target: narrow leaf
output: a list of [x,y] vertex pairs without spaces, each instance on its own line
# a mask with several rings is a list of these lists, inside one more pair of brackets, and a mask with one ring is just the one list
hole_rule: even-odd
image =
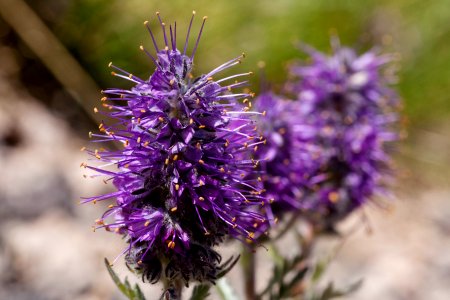
[[194,287],[190,300],[203,300],[207,298],[210,294],[209,291],[211,286],[206,284],[199,284]]

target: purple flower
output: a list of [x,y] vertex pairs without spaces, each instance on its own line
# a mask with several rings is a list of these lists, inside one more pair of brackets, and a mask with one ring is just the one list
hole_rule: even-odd
[[390,60],[389,56],[377,55],[371,51],[359,56],[352,49],[336,46],[331,57],[312,49],[307,49],[312,59],[312,63],[305,65],[296,65],[291,68],[291,74],[300,79],[289,84],[289,88],[298,98],[299,117],[314,137],[314,144],[321,148],[320,153],[322,164],[310,175],[324,177],[322,181],[311,187],[306,193],[304,199],[315,220],[327,226],[344,217],[356,208],[364,204],[376,193],[383,192],[385,184],[390,178],[389,165],[391,160],[389,154],[389,142],[397,140],[398,136],[393,125],[398,119],[397,113],[399,101],[395,93],[388,87],[389,81],[382,74],[382,67]]
[[[255,122],[249,117],[257,114],[240,105],[238,100],[253,97],[248,92],[237,93],[232,90],[248,85],[247,81],[226,83],[251,73],[238,74],[218,80],[213,79],[218,73],[241,62],[242,56],[228,61],[207,74],[194,78],[191,73],[195,54],[205,22],[205,17],[191,54],[187,54],[190,31],[195,11],[190,22],[183,50],[178,50],[176,43],[176,24],[167,29],[157,13],[164,35],[164,45],[159,47],[147,22],[145,22],[156,50],[156,57],[141,47],[157,67],[148,80],[141,79],[111,64],[115,71],[111,74],[131,81],[135,86],[129,90],[112,88],[104,91],[104,106],[111,110],[107,114],[117,121],[113,125],[100,124],[100,134],[92,134],[98,141],[120,143],[121,150],[89,150],[90,154],[103,163],[105,167],[85,166],[101,174],[108,176],[116,188],[114,192],[96,197],[85,198],[85,202],[112,199],[116,201],[98,221],[99,226],[126,235],[129,245],[125,252],[127,262],[142,273],[150,282],[157,282],[162,273],[170,279],[179,277],[185,280],[213,280],[221,257],[211,248],[227,236],[243,240],[253,238],[256,223],[266,222],[264,217],[246,208],[261,203],[261,193],[247,177],[255,168],[257,161],[245,158],[252,149],[263,141],[256,133]],[[114,217],[114,222],[107,224],[107,217]]]
[[260,168],[263,190],[271,205],[264,207],[269,220],[275,220],[285,212],[302,210],[306,209],[308,204],[303,200],[306,188],[312,185],[312,182],[321,180],[321,178],[310,178],[310,173],[320,167],[321,163],[320,148],[313,143],[313,133],[302,120],[299,103],[279,96],[267,90],[255,99],[255,110],[266,112],[265,116],[261,116],[259,120],[259,127],[267,142],[257,151],[257,157],[260,162]]

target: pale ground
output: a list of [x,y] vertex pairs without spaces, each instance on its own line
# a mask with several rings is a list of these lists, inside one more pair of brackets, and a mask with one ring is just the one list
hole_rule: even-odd
[[[18,94],[0,75],[0,164],[2,171],[0,178],[0,299],[53,299],[57,300],[72,299],[92,300],[97,299],[124,299],[116,290],[103,265],[103,257],[113,258],[124,248],[124,243],[118,236],[100,231],[93,233],[90,228],[93,221],[104,209],[101,204],[81,206],[77,204],[79,196],[100,194],[107,188],[100,180],[84,179],[79,164],[86,159],[86,155],[78,150],[84,143],[75,137],[64,122],[50,115],[42,106],[25,94]],[[372,234],[362,229],[348,238],[331,264],[322,284],[331,279],[339,286],[344,287],[364,277],[364,284],[361,289],[347,299],[388,300],[443,300],[450,299],[450,189],[448,172],[445,167],[450,161],[450,142],[448,131],[442,130],[422,129],[417,131],[414,148],[404,147],[400,152],[400,172],[395,209],[389,212],[371,208],[366,209]],[[262,248],[258,253],[260,287],[269,275],[270,267],[266,251]],[[317,246],[317,257],[324,258],[341,242],[336,239],[322,239]],[[241,271],[237,268],[230,273],[232,285],[238,290],[242,290]],[[359,213],[341,226],[344,233],[360,218]],[[147,290],[150,299],[156,299],[161,291],[160,286]],[[289,240],[283,243],[283,251],[289,255],[294,248]],[[123,278],[128,273],[119,261],[116,268]],[[224,253],[224,259],[234,253],[234,247],[228,247]]]

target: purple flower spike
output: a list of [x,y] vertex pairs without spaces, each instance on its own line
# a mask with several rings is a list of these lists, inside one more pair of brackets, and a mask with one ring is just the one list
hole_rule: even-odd
[[387,56],[378,56],[372,51],[359,56],[351,49],[336,46],[331,57],[309,48],[307,50],[311,55],[312,63],[308,65],[296,65],[291,68],[292,75],[299,77],[299,81],[290,83],[289,88],[299,97],[299,117],[310,130],[315,139],[314,143],[321,148],[322,165],[310,175],[317,176],[323,175],[324,179],[313,186],[304,199],[317,221],[328,226],[341,219],[356,208],[364,204],[376,193],[384,192],[385,183],[389,180],[390,157],[388,153],[389,143],[398,139],[394,124],[398,119],[399,100],[396,94],[387,86],[391,83],[381,73],[381,68],[391,59]]
[[[148,80],[141,79],[111,64],[115,71],[111,74],[134,82],[134,87],[129,90],[119,89],[108,89],[104,91],[104,106],[111,110],[106,114],[118,121],[113,125],[100,124],[100,134],[92,134],[99,141],[115,142],[121,145],[121,150],[87,150],[95,159],[105,164],[99,167],[83,165],[101,174],[108,176],[116,188],[114,192],[96,197],[85,198],[85,202],[113,199],[117,202],[98,220],[99,226],[126,235],[129,245],[125,252],[127,262],[142,273],[150,282],[157,282],[162,274],[170,279],[178,277],[185,280],[214,280],[221,257],[211,248],[228,236],[243,240],[253,239],[256,224],[264,223],[266,218],[246,208],[262,203],[261,191],[254,187],[256,181],[248,180],[249,174],[254,172],[257,161],[245,158],[255,147],[263,142],[256,132],[255,122],[250,117],[258,114],[239,104],[238,100],[248,101],[253,95],[245,92],[237,93],[232,90],[248,85],[246,81],[226,83],[230,80],[251,74],[244,73],[217,80],[213,79],[218,73],[241,62],[243,55],[225,63],[205,75],[195,78],[191,74],[194,56],[206,20],[205,16],[192,53],[188,56],[187,51],[194,11],[182,53],[176,46],[176,25],[168,28],[157,15],[164,34],[164,44],[159,47],[147,22],[145,22],[156,50],[156,57],[140,46],[156,65],[156,69]],[[114,217],[114,222],[107,224],[107,217]]]
[[321,179],[309,177],[311,170],[317,170],[321,164],[320,148],[313,143],[313,132],[303,121],[298,103],[278,96],[271,92],[267,91],[258,96],[255,102],[255,108],[260,111],[266,111],[265,115],[260,118],[260,129],[267,141],[257,153],[257,157],[260,161],[260,168],[263,188],[266,196],[269,200],[270,205],[264,208],[269,220],[275,220],[287,211],[296,211],[306,209],[307,205],[303,199],[306,187],[310,186],[312,181]]

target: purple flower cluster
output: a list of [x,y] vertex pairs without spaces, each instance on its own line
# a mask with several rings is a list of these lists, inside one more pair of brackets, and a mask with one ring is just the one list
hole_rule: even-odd
[[255,107],[261,111],[267,111],[267,115],[260,118],[261,130],[267,141],[257,154],[261,161],[262,183],[265,194],[272,204],[264,208],[269,220],[281,217],[287,212],[297,212],[321,227],[332,227],[335,222],[343,218],[356,208],[367,202],[376,193],[383,192],[384,183],[389,176],[390,157],[388,152],[389,142],[395,141],[398,137],[393,125],[397,120],[398,99],[395,93],[387,87],[389,83],[381,73],[381,68],[391,59],[387,56],[378,56],[371,51],[359,56],[351,49],[337,47],[332,55],[328,56],[310,48],[307,49],[313,61],[306,65],[293,65],[290,70],[292,80],[286,85],[285,94],[294,95],[295,101],[285,99],[270,92],[264,92],[256,100]]
[[[253,240],[256,225],[266,222],[264,217],[248,209],[249,206],[260,204],[262,200],[261,191],[254,187],[256,182],[248,179],[258,162],[247,157],[263,140],[257,134],[254,122],[250,117],[259,113],[249,111],[249,107],[239,104],[239,100],[247,101],[253,94],[232,92],[236,88],[246,86],[247,81],[238,82],[233,80],[250,73],[237,74],[218,80],[212,78],[220,72],[241,62],[242,56],[228,61],[207,74],[194,78],[191,73],[195,54],[205,22],[205,17],[191,55],[187,54],[190,30],[196,12],[193,13],[182,52],[176,48],[176,25],[167,27],[157,14],[164,36],[164,46],[159,47],[147,22],[145,22],[156,50],[156,57],[140,46],[156,65],[156,69],[148,80],[141,79],[111,64],[115,71],[111,74],[132,81],[135,87],[129,89],[105,89],[104,106],[110,110],[107,114],[118,122],[114,124],[100,124],[100,134],[92,134],[100,142],[115,142],[121,145],[121,150],[87,150],[97,160],[103,162],[104,166],[84,166],[110,177],[106,180],[113,182],[116,191],[96,197],[85,198],[85,202],[114,199],[115,201],[97,222],[98,226],[124,234],[128,239],[129,246],[124,252],[127,262],[151,282],[157,282],[162,274],[170,279],[183,278],[187,284],[189,280],[214,280],[221,257],[211,248],[228,236],[243,240]],[[114,219],[112,223],[107,224],[110,217]]]
[[382,76],[381,69],[391,59],[387,56],[378,56],[372,51],[359,56],[352,49],[336,46],[332,55],[328,56],[312,49],[308,49],[313,62],[307,65],[296,65],[291,68],[292,75],[301,79],[290,84],[290,88],[298,98],[299,115],[309,136],[313,137],[314,144],[320,148],[320,163],[317,169],[309,175],[323,177],[321,181],[313,184],[303,199],[307,204],[314,220],[328,226],[348,215],[351,211],[365,203],[376,193],[382,192],[389,175],[390,156],[388,152],[389,142],[395,141],[398,137],[393,125],[398,119],[397,113],[399,102],[397,95],[388,87],[389,83],[386,76]]
[[260,129],[267,142],[257,151],[257,157],[260,162],[260,168],[264,193],[271,205],[263,208],[269,220],[275,221],[282,211],[307,210],[307,203],[302,200],[305,195],[305,187],[311,186],[315,182],[320,181],[322,176],[314,177],[309,176],[311,170],[316,170],[320,163],[320,148],[314,144],[313,136],[308,133],[307,127],[303,121],[298,103],[277,95],[270,91],[265,91],[256,98],[255,108],[260,111],[266,111],[265,115],[260,117]]

